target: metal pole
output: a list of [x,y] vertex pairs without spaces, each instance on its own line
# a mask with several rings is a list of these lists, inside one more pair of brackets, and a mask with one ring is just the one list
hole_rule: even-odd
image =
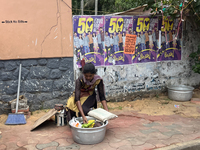
[[95,0],[95,15],[97,15],[98,9],[98,0]]
[[84,7],[84,0],[81,0],[81,15],[84,15],[83,9]]
[[15,113],[18,113],[18,109],[19,99],[20,88],[21,76],[21,65],[20,63],[19,70],[19,76],[18,83],[17,96],[16,109]]

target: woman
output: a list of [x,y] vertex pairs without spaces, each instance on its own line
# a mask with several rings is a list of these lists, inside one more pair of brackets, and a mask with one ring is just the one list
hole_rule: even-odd
[[148,48],[153,49],[153,39],[152,32],[150,30],[148,37],[149,35],[149,43],[150,47]]
[[176,38],[175,31],[172,31],[173,43],[173,48],[176,48]]
[[111,54],[114,54],[114,41],[113,36],[114,35],[110,34],[110,44],[111,50]]
[[98,52],[98,46],[97,37],[95,33],[93,32],[92,38],[93,38],[94,47],[94,51],[97,52]]
[[84,55],[83,44],[83,39],[81,33],[79,36],[80,51],[82,55]]
[[141,39],[139,31],[137,34],[136,43],[137,48],[137,52],[140,52],[141,50]]
[[108,109],[105,97],[104,86],[102,78],[100,76],[96,75],[96,71],[95,66],[91,63],[89,63],[84,65],[83,68],[83,75],[82,75],[76,80],[75,91],[71,97],[68,100],[67,104],[68,114],[67,119],[68,117],[68,121],[72,119],[71,118],[78,115],[78,116],[82,116],[83,120],[83,123],[87,123],[87,119],[86,117],[91,108],[97,108],[97,103],[95,89],[96,85],[97,87],[99,98],[102,104],[104,109],[108,111]]
[[124,31],[122,34],[123,43],[123,47],[125,47],[125,42],[126,36]]

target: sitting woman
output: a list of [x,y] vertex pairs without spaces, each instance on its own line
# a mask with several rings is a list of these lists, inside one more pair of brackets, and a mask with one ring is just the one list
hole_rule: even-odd
[[97,104],[95,88],[97,86],[98,95],[100,100],[102,104],[104,109],[108,111],[108,109],[105,97],[104,86],[102,78],[100,76],[96,75],[96,71],[95,67],[92,63],[88,63],[83,66],[83,71],[82,69],[83,74],[76,80],[75,87],[75,91],[72,96],[68,99],[67,103],[67,107],[68,111],[67,116],[68,121],[72,119],[72,117],[77,116],[75,115],[82,116],[83,120],[83,123],[87,123],[87,117],[86,119],[87,114],[91,109],[92,107],[97,108]]

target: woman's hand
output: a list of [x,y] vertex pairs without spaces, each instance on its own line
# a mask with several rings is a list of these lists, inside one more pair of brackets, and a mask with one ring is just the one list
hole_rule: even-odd
[[82,116],[83,120],[83,124],[88,123],[87,120],[88,119],[84,116]]

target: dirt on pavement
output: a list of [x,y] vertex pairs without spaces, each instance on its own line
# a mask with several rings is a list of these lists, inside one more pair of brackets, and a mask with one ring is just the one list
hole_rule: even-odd
[[[185,117],[191,117],[196,118],[200,117],[200,104],[196,104],[189,101],[183,102],[173,101],[168,98],[168,96],[158,96],[151,98],[145,98],[141,100],[132,101],[114,102],[108,102],[107,104],[110,112],[119,111],[135,111],[142,114],[147,114],[151,116],[162,115],[169,115],[178,114]],[[32,114],[28,120],[32,123],[33,123],[42,116],[50,110],[47,109],[45,110],[38,110],[31,113]],[[2,114],[4,115],[0,115],[0,127],[3,126],[7,118],[7,114]],[[194,90],[193,98],[200,98],[200,88]],[[98,107],[102,107],[100,102],[99,104],[98,102]],[[50,118],[54,120],[54,117]]]

